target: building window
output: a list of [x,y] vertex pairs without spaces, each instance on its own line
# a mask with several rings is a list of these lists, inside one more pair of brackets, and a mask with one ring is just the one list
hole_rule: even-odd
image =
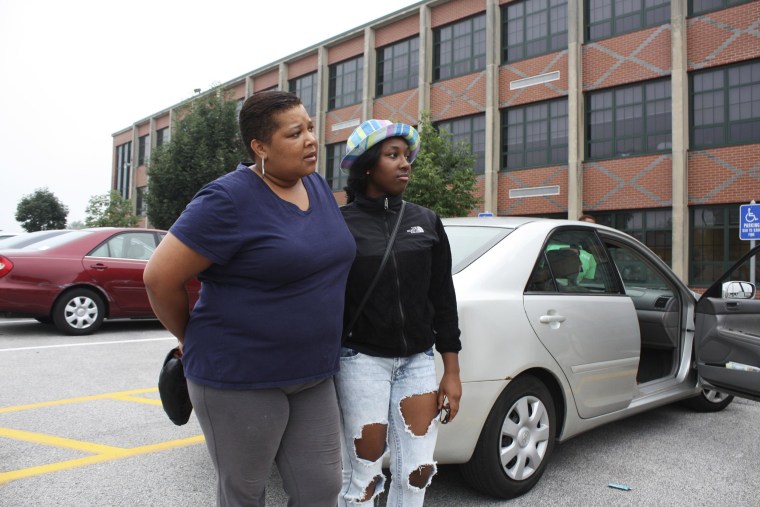
[[136,214],[139,216],[145,216],[147,211],[146,204],[146,196],[148,187],[146,186],[136,188]]
[[477,175],[484,174],[485,170],[485,142],[486,138],[485,117],[484,113],[479,115],[439,122],[435,126],[440,130],[445,130],[451,134],[450,141],[454,143],[466,142],[470,147],[471,152],[476,158],[473,172]]
[[568,158],[568,121],[567,98],[548,102],[537,103],[519,107],[510,108],[502,113],[502,168],[513,169],[566,163]]
[[691,241],[689,275],[689,285],[696,287],[708,287],[748,250],[747,242],[740,239],[739,231],[740,213],[739,204],[731,205],[694,207],[690,209],[692,223],[690,234]]
[[597,223],[618,229],[634,237],[643,243],[669,265],[672,265],[672,209],[634,210],[607,212],[592,212]]
[[150,157],[150,135],[145,135],[138,138],[138,166],[145,165],[149,161]]
[[361,102],[363,97],[363,56],[358,57],[329,67],[329,92],[328,107],[330,110],[340,108]]
[[645,28],[670,23],[670,0],[588,0],[586,4],[587,8],[586,14],[587,24],[587,40],[596,40]]
[[419,38],[415,37],[377,50],[377,79],[376,96],[387,95],[418,87],[419,63]]
[[130,199],[131,168],[132,141],[116,146],[116,189],[124,199]]
[[307,112],[311,116],[316,116],[316,109],[317,73],[315,72],[289,81],[289,91],[296,94],[302,102]]
[[348,175],[341,170],[340,165],[341,160],[345,152],[347,144],[345,141],[340,143],[332,144],[326,146],[327,154],[327,175],[326,179],[333,191],[339,191],[343,190],[347,183],[347,179]]
[[509,62],[531,57],[567,48],[567,0],[526,0],[521,2],[515,2],[502,6],[502,12],[503,62]]
[[725,145],[760,142],[760,60],[748,63],[716,69],[696,72],[691,76],[692,80],[692,147],[697,148]]
[[483,14],[434,30],[434,48],[433,77],[435,81],[443,80],[476,72],[485,69],[486,47],[486,16]]
[[156,147],[159,147],[166,143],[168,143],[170,139],[170,131],[169,127],[164,127],[156,131]]
[[747,3],[754,0],[690,0],[690,15],[697,15],[712,11],[723,9],[744,3]]
[[650,82],[590,93],[587,100],[587,156],[592,159],[616,156],[622,156],[671,150],[671,88],[669,79]]

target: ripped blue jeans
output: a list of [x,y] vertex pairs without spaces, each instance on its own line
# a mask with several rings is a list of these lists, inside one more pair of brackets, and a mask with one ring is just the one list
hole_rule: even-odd
[[[390,451],[391,482],[386,506],[411,507],[423,505],[425,490],[437,469],[433,456],[440,420],[434,416],[426,429],[415,433],[405,421],[402,411],[403,401],[413,396],[437,392],[437,385],[433,349],[409,357],[389,358],[370,356],[345,347],[341,349],[340,370],[335,379],[343,427],[343,485],[337,505],[349,507],[374,505],[374,498],[384,490],[385,479],[382,470],[383,456]],[[386,429],[385,448],[370,460],[357,456],[356,445],[367,426]],[[416,486],[409,482],[415,473],[421,476],[424,470],[426,483]],[[374,491],[368,490],[375,480]]]

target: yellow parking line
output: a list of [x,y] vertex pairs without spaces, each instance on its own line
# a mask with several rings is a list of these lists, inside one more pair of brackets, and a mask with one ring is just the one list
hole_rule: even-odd
[[0,437],[4,437],[34,443],[76,450],[96,454],[117,454],[122,453],[125,449],[121,448],[54,436],[45,434],[7,428],[0,428]]
[[110,396],[109,399],[112,399],[122,401],[134,402],[152,405],[162,406],[160,399],[145,398],[136,396],[118,395],[120,396]]
[[201,435],[192,437],[143,446],[128,449],[116,448],[111,448],[113,452],[104,453],[72,460],[65,461],[2,473],[0,473],[0,484],[20,479],[70,469],[77,468],[97,463],[109,461],[171,449],[198,444],[204,442],[204,437]]
[[107,393],[96,395],[44,402],[32,404],[15,406],[0,408],[0,413],[6,413],[25,410],[82,402],[96,400],[114,398],[112,397],[126,396],[138,394],[142,394],[151,392],[155,392],[159,389],[155,388],[146,388],[121,392]]

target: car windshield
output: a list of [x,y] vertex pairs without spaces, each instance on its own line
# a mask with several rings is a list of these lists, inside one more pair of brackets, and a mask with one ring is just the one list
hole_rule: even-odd
[[83,237],[92,233],[91,231],[79,230],[66,230],[61,233],[27,245],[20,249],[25,250],[42,251],[57,247]]
[[39,231],[21,234],[0,240],[0,249],[20,249],[41,241],[52,238],[70,232],[70,230],[46,230],[42,231]]
[[513,231],[513,229],[498,227],[464,226],[451,225],[445,227],[450,244],[452,256],[452,272],[457,273],[461,271]]

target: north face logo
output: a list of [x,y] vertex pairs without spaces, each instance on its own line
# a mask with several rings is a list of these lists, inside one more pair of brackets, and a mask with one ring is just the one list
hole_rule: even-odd
[[408,233],[413,234],[424,233],[424,231],[422,227],[418,226],[414,226],[406,231]]

